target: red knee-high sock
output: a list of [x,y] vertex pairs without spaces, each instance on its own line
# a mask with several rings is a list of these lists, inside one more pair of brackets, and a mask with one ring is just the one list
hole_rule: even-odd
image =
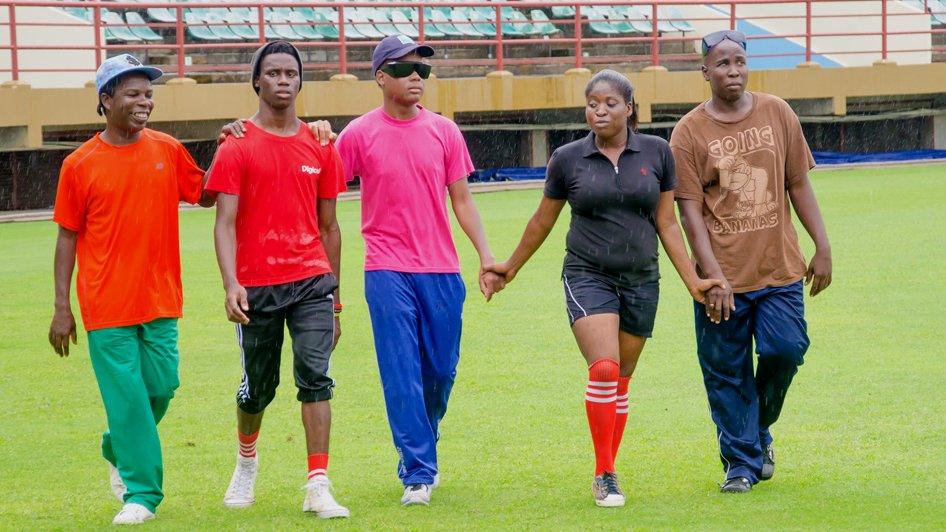
[[614,429],[612,441],[612,454],[614,461],[616,459],[624,431],[628,415],[628,389],[631,376],[619,378],[617,386],[616,399],[616,413]]
[[595,452],[596,461],[595,476],[601,475],[605,471],[614,472],[612,448],[612,440],[615,426],[616,408],[616,393],[619,375],[619,366],[616,361],[609,359],[599,359],[589,367],[589,381],[586,390],[585,403],[588,420]]

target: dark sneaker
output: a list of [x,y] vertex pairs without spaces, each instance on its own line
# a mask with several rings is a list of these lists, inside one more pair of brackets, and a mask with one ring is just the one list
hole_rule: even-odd
[[763,447],[763,463],[760,478],[760,480],[768,480],[773,477],[775,468],[774,455],[774,451],[771,445]]
[[625,497],[619,486],[616,474],[612,472],[604,472],[602,475],[595,477],[592,488],[595,499],[596,505],[602,507],[622,507],[625,503]]
[[746,477],[736,477],[726,480],[719,490],[723,493],[746,493],[752,490],[752,484]]

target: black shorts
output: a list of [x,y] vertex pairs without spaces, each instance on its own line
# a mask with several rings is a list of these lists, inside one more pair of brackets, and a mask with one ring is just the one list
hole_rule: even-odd
[[565,270],[562,275],[568,316],[571,324],[583,317],[598,314],[617,314],[620,320],[619,327],[621,331],[634,335],[647,338],[652,336],[659,295],[659,282],[655,280],[633,285],[620,284],[608,279],[603,275],[591,275],[586,272]]
[[298,389],[297,399],[302,402],[315,402],[331,399],[334,382],[328,375],[329,363],[334,335],[333,292],[338,286],[336,278],[330,273],[284,284],[247,288],[249,310],[246,314],[250,321],[247,325],[237,324],[237,335],[242,355],[243,377],[237,393],[237,403],[240,409],[251,414],[262,412],[274,397],[279,382],[281,353],[285,330],[288,326],[293,345],[295,382]]

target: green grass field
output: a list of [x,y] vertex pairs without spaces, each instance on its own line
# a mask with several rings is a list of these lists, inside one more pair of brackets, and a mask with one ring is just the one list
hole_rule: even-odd
[[[842,528],[847,529],[946,528],[946,322],[938,305],[946,299],[946,165],[895,168],[819,171],[812,176],[833,244],[834,285],[806,305],[813,343],[774,431],[778,465],[776,477],[745,496],[721,496],[716,488],[722,474],[694,346],[691,305],[684,289],[666,259],[655,337],[648,343],[631,388],[631,412],[618,466],[629,504],[622,509],[597,509],[590,494],[593,459],[583,406],[585,371],[567,324],[559,276],[567,220],[563,218],[545,246],[508,289],[487,305],[475,289],[475,253],[457,230],[468,290],[460,372],[439,445],[442,482],[429,508],[402,508],[364,299],[358,202],[340,204],[343,245],[343,334],[331,368],[337,381],[330,470],[339,500],[353,511],[350,521],[318,522],[301,512],[305,471],[305,449],[289,364],[283,364],[282,388],[267,413],[260,441],[261,471],[254,508],[227,511],[221,504],[235,458],[234,394],[242,372],[232,326],[226,322],[212,243],[212,211],[184,211],[181,218],[186,317],[180,322],[182,385],[161,428],[165,457],[165,501],[149,528],[176,529],[398,528],[413,529]],[[55,225],[47,222],[0,225],[0,491],[0,529],[105,528],[117,510],[98,445],[105,420],[82,333],[71,357],[59,360],[45,340],[52,311],[52,261]],[[539,189],[476,195],[495,254],[502,258],[511,251],[540,196]]]

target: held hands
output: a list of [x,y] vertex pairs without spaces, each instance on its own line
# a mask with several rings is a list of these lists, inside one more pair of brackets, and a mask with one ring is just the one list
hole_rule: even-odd
[[826,252],[819,250],[815,252],[808,267],[805,278],[805,284],[811,286],[810,291],[810,296],[815,296],[827,288],[830,284],[832,280],[832,262],[830,250]]
[[719,324],[722,321],[728,320],[731,312],[735,310],[734,295],[730,285],[725,279],[700,279],[695,286],[689,289],[690,293],[696,301],[704,304],[707,315],[713,323]]
[[229,321],[241,324],[248,324],[250,320],[245,313],[249,308],[246,289],[238,283],[234,284],[226,288],[225,308],[227,315]]
[[71,310],[56,310],[51,323],[48,335],[48,339],[55,352],[62,357],[69,357],[69,344],[70,338],[73,345],[77,345],[77,336],[75,319]]
[[[327,121],[323,120],[318,120],[307,124],[311,132],[318,140],[322,146],[328,145],[330,142],[335,140],[337,136],[332,130],[331,124]],[[218,145],[224,142],[227,136],[232,136],[237,139],[242,138],[245,134],[245,128],[244,123],[248,119],[238,119],[223,126],[217,140]]]
[[490,301],[492,295],[502,290],[515,276],[516,272],[509,266],[507,262],[487,264],[481,267],[480,279],[481,289],[487,301]]

